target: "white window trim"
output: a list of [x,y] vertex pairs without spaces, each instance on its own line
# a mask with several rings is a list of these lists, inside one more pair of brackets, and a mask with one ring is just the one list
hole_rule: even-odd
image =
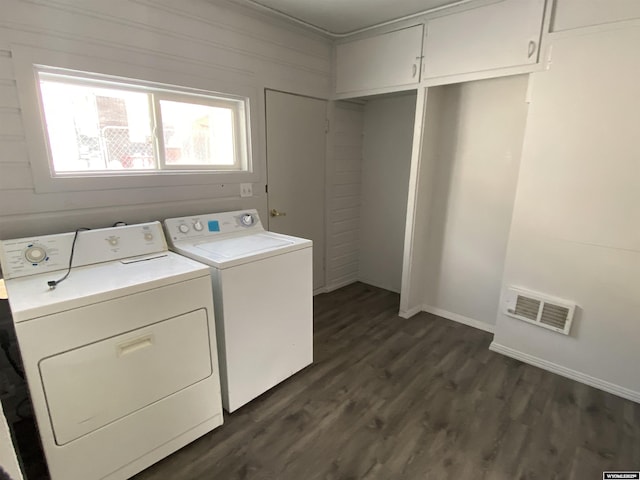
[[233,184],[260,181],[259,163],[253,156],[253,152],[261,151],[258,132],[259,106],[259,89],[233,80],[214,82],[216,91],[224,92],[223,95],[246,99],[246,109],[249,118],[245,118],[247,141],[241,142],[246,149],[246,170],[228,170],[217,168],[213,170],[196,169],[133,171],[126,173],[92,172],[54,175],[48,145],[48,139],[41,106],[38,71],[75,73],[86,77],[89,82],[91,78],[120,82],[135,89],[135,85],[150,86],[159,90],[176,91],[206,97],[217,92],[202,87],[211,87],[211,79],[186,75],[178,71],[157,70],[125,63],[21,45],[12,45],[13,65],[21,108],[23,125],[36,193],[44,193],[180,186]]
[[[240,160],[239,162],[229,166],[223,166],[217,165],[209,167],[197,166],[168,165],[164,154],[158,154],[157,158],[161,165],[161,172],[167,172],[172,170],[185,172],[194,171],[205,171],[209,170],[228,171],[246,171],[249,154],[247,150],[248,143],[245,135],[250,129],[244,114],[240,109],[233,109],[233,114],[240,117],[238,120],[233,122],[234,129],[237,124],[244,124],[245,128],[240,130],[234,137],[236,141],[234,147],[238,153]],[[219,100],[208,96],[189,95],[187,91],[185,95],[180,95],[180,92],[174,91],[166,92],[158,91],[154,93],[154,110],[160,110],[160,101],[165,100],[211,106],[221,106],[226,108],[230,102],[225,102],[223,98]],[[155,114],[158,131],[156,137],[158,150],[164,151],[164,144],[163,125],[162,115]],[[239,98],[236,97],[237,100],[242,100],[246,102],[246,108],[249,109],[249,103],[247,99]],[[231,100],[231,95],[226,96]]]

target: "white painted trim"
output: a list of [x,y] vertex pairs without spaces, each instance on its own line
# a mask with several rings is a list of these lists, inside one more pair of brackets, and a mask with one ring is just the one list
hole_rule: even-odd
[[528,65],[521,65],[466,73],[428,78],[421,81],[420,86],[429,88],[430,87],[482,80],[501,77],[528,74],[545,70],[547,64],[541,60],[537,63]]
[[326,123],[325,140],[324,177],[324,198],[323,207],[324,211],[323,222],[324,249],[323,254],[323,267],[324,293],[328,293],[329,277],[329,261],[333,244],[333,236],[330,234],[332,221],[332,190],[334,174],[334,154],[333,147],[334,139],[335,117],[334,113],[335,109],[335,103],[327,100],[326,104],[325,119]]
[[422,308],[419,306],[406,310],[400,310],[398,314],[401,318],[408,319],[421,312]]
[[489,350],[493,351],[559,375],[579,382],[640,404],[640,392],[631,390],[626,388],[586,374],[551,362],[529,354],[498,344],[495,341],[490,344]]
[[420,305],[410,306],[411,285],[414,274],[414,256],[414,248],[417,241],[414,237],[418,207],[417,202],[421,173],[423,145],[423,126],[426,120],[428,92],[426,88],[419,88],[417,92],[414,130],[408,191],[403,257],[403,262],[400,297],[400,311],[412,311]]
[[[421,86],[418,82],[402,85],[396,85],[371,89],[359,90],[341,93],[335,93],[335,76],[334,74],[332,89],[331,100],[350,100],[377,95],[415,91]],[[336,71],[334,65],[334,72]]]
[[422,311],[436,315],[452,321],[485,331],[493,334],[495,329],[494,325],[468,317],[428,305],[422,305]]

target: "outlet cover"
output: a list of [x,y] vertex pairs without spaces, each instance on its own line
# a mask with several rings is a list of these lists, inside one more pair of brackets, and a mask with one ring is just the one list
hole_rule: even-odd
[[252,190],[252,183],[244,183],[240,184],[240,196],[243,197],[250,197],[253,195]]

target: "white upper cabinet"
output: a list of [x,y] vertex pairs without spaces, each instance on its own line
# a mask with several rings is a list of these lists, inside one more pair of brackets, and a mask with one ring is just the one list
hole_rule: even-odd
[[423,33],[423,24],[372,37],[336,45],[336,93],[343,94],[354,92],[362,92],[395,87],[404,87],[418,84],[420,79]]
[[545,0],[504,0],[500,2],[441,17],[428,21],[424,53],[425,63],[423,78],[429,79],[511,67],[531,65],[538,62],[540,41],[545,4]]

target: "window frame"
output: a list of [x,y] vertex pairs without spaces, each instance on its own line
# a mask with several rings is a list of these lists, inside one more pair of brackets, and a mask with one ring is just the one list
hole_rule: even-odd
[[[138,173],[157,174],[164,174],[169,171],[188,173],[219,171],[246,171],[246,149],[242,145],[246,140],[246,123],[243,128],[244,111],[246,107],[246,100],[235,96],[211,92],[196,94],[175,88],[161,88],[154,86],[141,84],[135,80],[127,81],[98,78],[89,72],[73,73],[49,67],[34,66],[38,80],[38,87],[43,125],[46,135],[50,171],[53,177],[93,176],[113,175],[118,176],[125,176]],[[56,171],[53,158],[40,85],[42,80],[80,86],[104,88],[118,91],[142,93],[148,96],[149,110],[154,157],[154,169],[144,169],[73,171]],[[232,111],[233,125],[234,164],[229,165],[167,165],[162,113],[160,102],[164,100],[197,105],[226,108]]]
[[181,165],[175,166],[166,164],[166,155],[163,122],[160,103],[162,100],[216,107],[222,106],[226,108],[228,104],[234,102],[237,107],[242,100],[231,99],[231,95],[226,99],[183,94],[172,91],[165,91],[159,90],[152,95],[152,106],[156,130],[155,135],[159,171],[207,171],[211,170],[224,171],[242,171],[246,169],[246,128],[238,128],[241,124],[246,124],[245,120],[246,114],[239,108],[230,108],[233,114],[234,144],[234,165]]
[[[27,150],[30,160],[35,193],[60,193],[65,192],[115,190],[134,188],[206,186],[260,182],[262,162],[256,161],[255,152],[262,152],[263,135],[258,135],[260,114],[264,112],[264,105],[260,101],[259,91],[250,78],[233,75],[208,76],[185,73],[180,69],[159,69],[115,60],[56,51],[35,47],[14,44],[11,48],[17,89],[20,102]],[[195,98],[209,98],[214,95],[244,101],[244,136],[245,162],[242,169],[184,169],[112,171],[92,171],[54,174],[48,140],[48,135],[39,87],[39,72],[80,77],[86,82],[105,81],[127,86],[131,91],[146,87],[167,92],[176,91]]]

